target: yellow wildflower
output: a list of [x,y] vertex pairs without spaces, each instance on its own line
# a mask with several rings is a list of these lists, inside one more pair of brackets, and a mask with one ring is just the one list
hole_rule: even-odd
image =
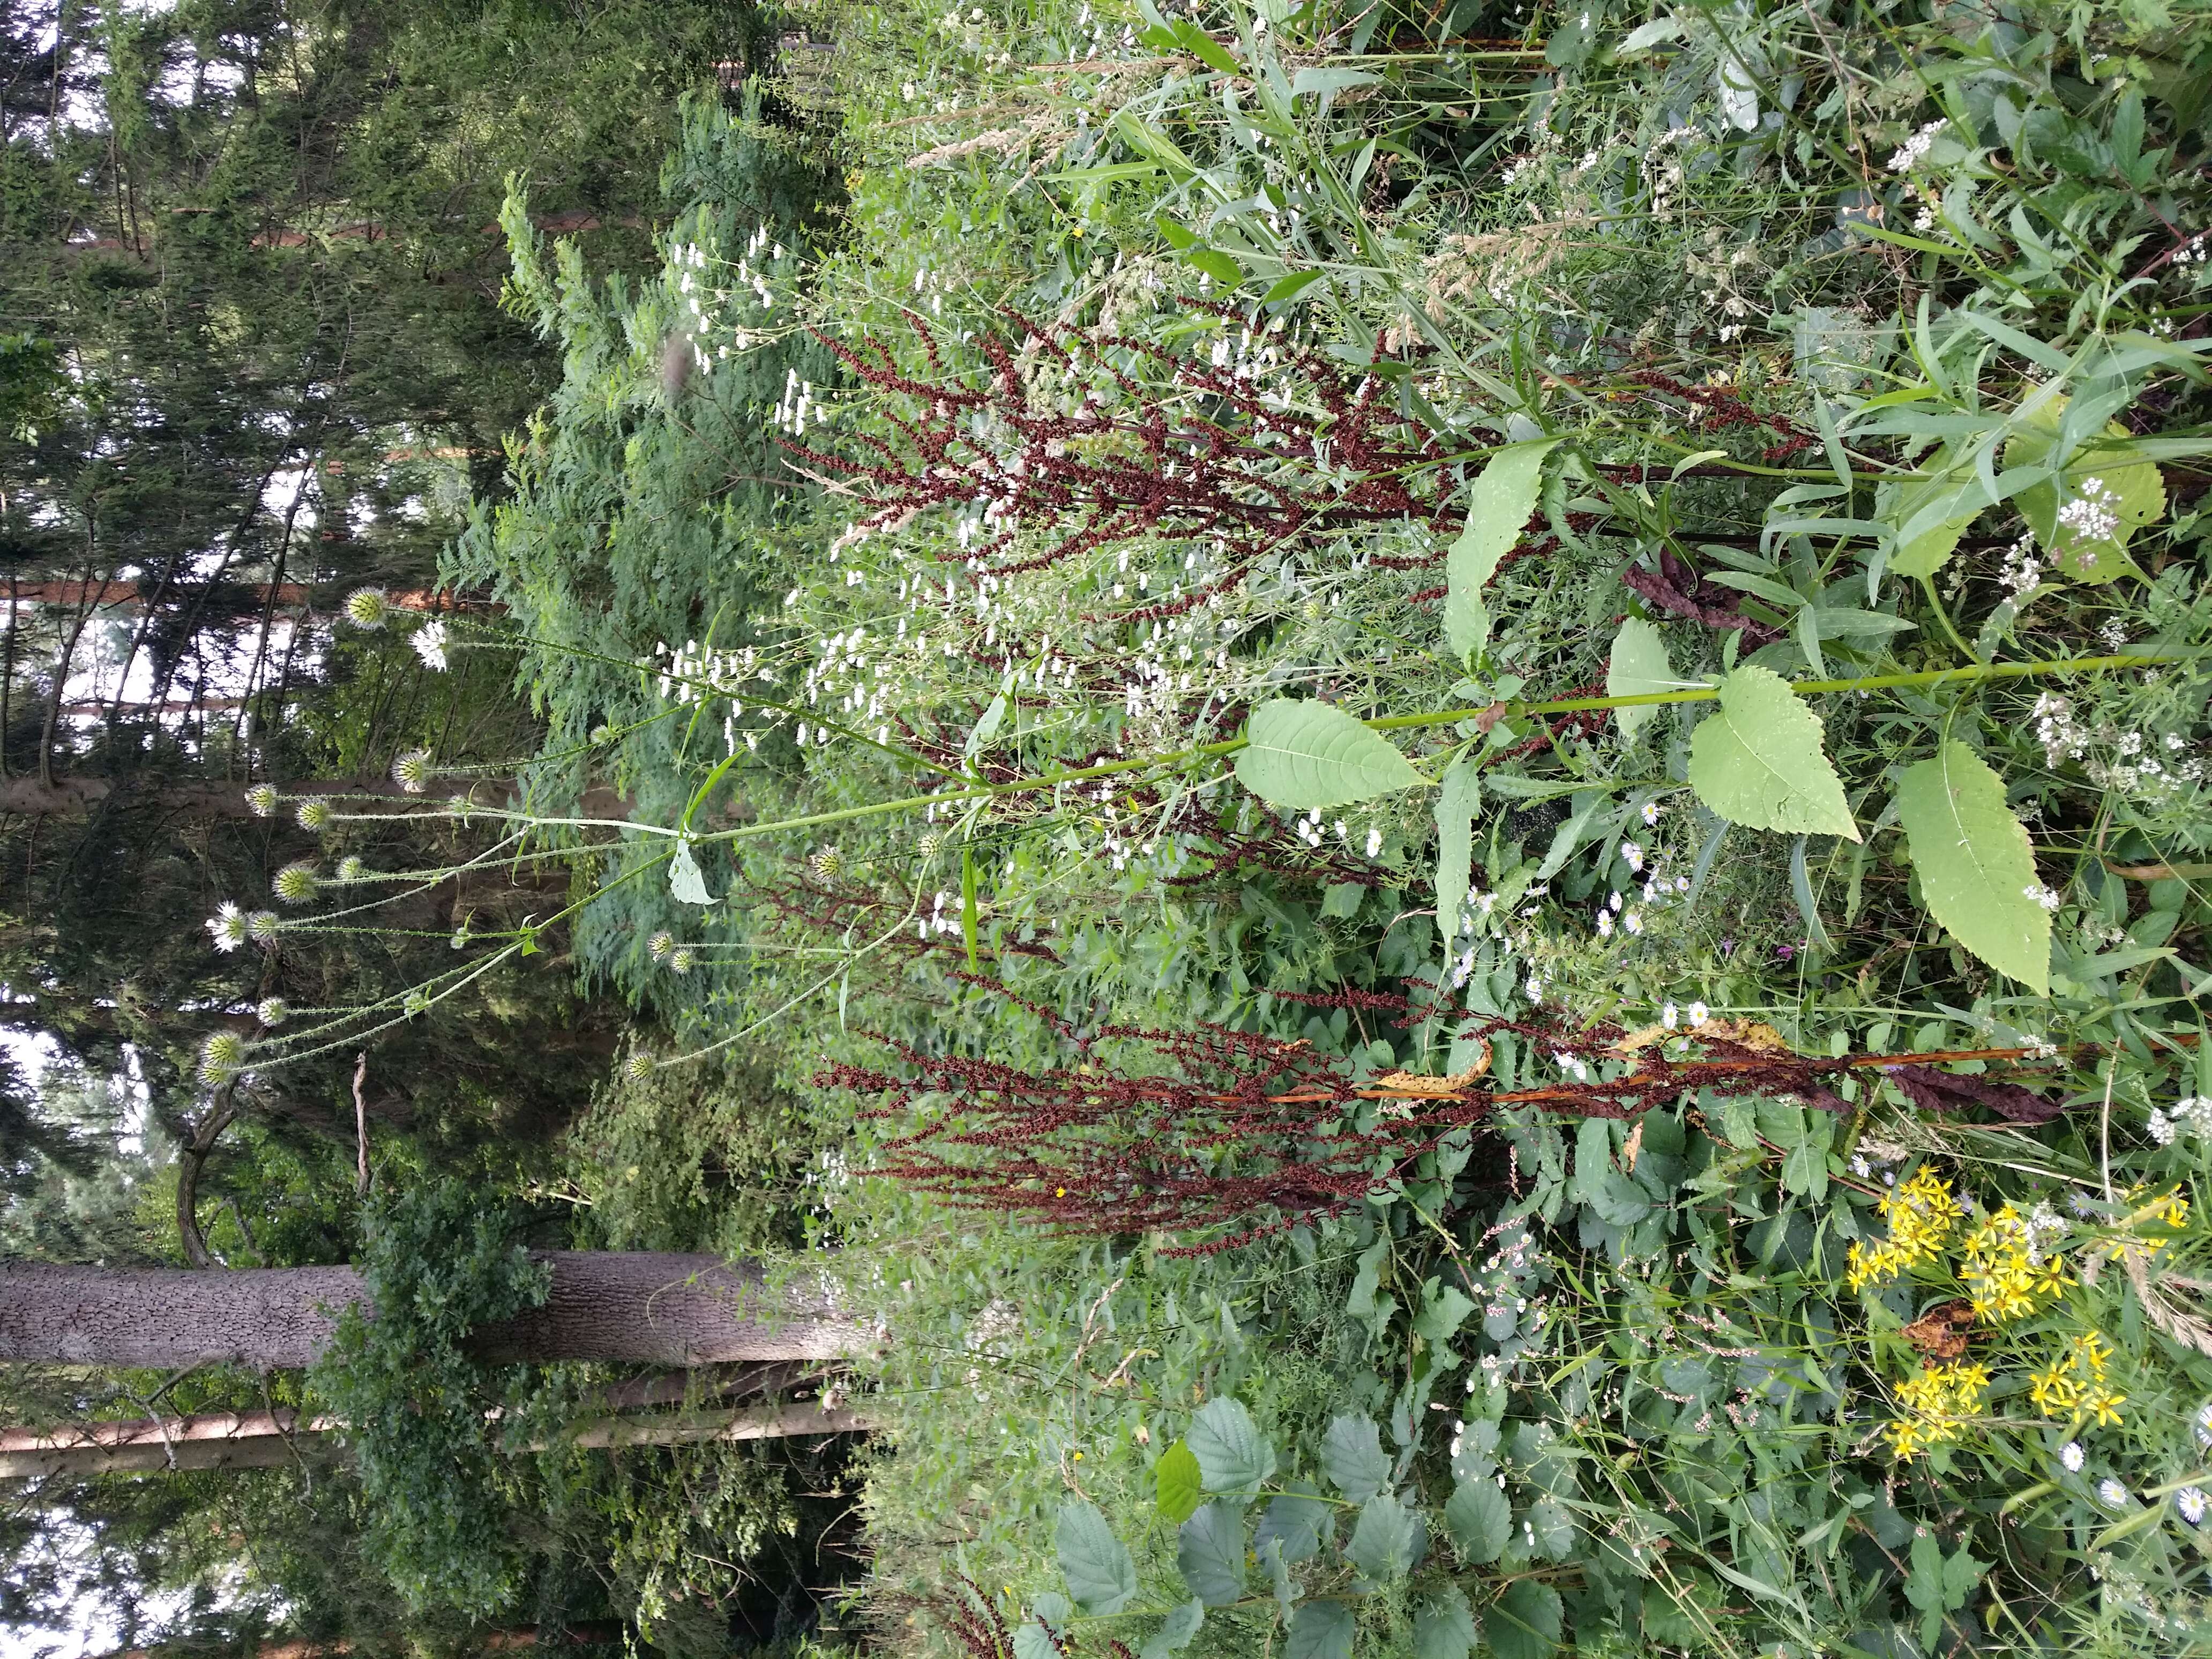
[[2029,1382],[2032,1401],[2045,1415],[2057,1416],[2071,1411],[2081,1401],[2081,1385],[2057,1364],[2054,1363],[2045,1370],[2032,1375]]
[[2106,1370],[2106,1363],[2113,1351],[2112,1345],[2098,1332],[2092,1330],[2075,1336],[2068,1358],[2075,1370],[2093,1379],[2102,1380]]
[[2081,1400],[2081,1409],[2094,1415],[2100,1425],[2107,1425],[2118,1424],[2122,1420],[2118,1407],[2126,1402],[2126,1396],[2100,1385],[2088,1390]]

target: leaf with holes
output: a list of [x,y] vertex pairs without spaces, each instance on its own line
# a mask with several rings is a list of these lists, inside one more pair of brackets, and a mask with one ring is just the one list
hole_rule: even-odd
[[1136,1594],[1137,1583],[1133,1559],[1127,1547],[1115,1536],[1103,1513],[1094,1504],[1071,1499],[1060,1508],[1055,1538],[1057,1557],[1073,1598],[1085,1613],[1101,1616],[1120,1612]]
[[1317,809],[1358,802],[1428,782],[1391,744],[1344,710],[1312,700],[1276,699],[1255,709],[1246,731],[1247,746],[1236,754],[1235,774],[1246,787],[1272,805],[1290,809]]
[[1692,737],[1687,780],[1699,799],[1721,818],[1752,828],[1796,833],[1833,834],[1857,842],[1860,836],[1844,797],[1842,783],[1824,751],[1822,722],[1779,676],[1765,668],[1745,665],[1726,678],[1719,690],[1720,713],[1700,722]]
[[1895,800],[1923,900],[1932,915],[1971,954],[2039,994],[2047,994],[2051,926],[2051,915],[2038,900],[2040,890],[2029,835],[2008,806],[2002,779],[1972,750],[1956,742],[1945,742],[1936,755],[1909,768],[1899,780]]

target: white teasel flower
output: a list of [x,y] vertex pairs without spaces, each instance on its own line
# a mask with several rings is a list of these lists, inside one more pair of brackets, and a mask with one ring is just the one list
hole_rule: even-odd
[[329,828],[334,815],[333,810],[327,799],[312,798],[301,802],[295,811],[295,819],[301,829],[319,834]]
[[199,1062],[199,1073],[204,1081],[216,1085],[230,1081],[242,1070],[246,1053],[246,1043],[235,1031],[222,1030],[210,1036],[203,1044]]
[[294,905],[303,904],[313,901],[319,884],[317,873],[313,865],[301,861],[287,865],[278,871],[272,882],[272,892],[283,902]]
[[430,756],[428,750],[417,748],[406,750],[397,757],[392,763],[391,775],[393,780],[406,793],[417,794],[424,793],[430,776]]
[[264,818],[273,817],[279,803],[278,791],[273,784],[261,783],[249,787],[245,793],[245,801],[253,816]]
[[271,996],[260,1000],[256,1008],[256,1018],[264,1027],[275,1027],[283,1023],[290,1012],[289,1006],[282,998]]
[[419,628],[411,637],[410,644],[426,668],[434,671],[445,671],[448,666],[448,627],[442,620],[434,620]]
[[253,942],[266,947],[273,946],[283,925],[276,911],[264,909],[253,912],[246,915],[246,921],[248,938]]
[[216,915],[209,919],[205,925],[211,935],[215,948],[224,954],[234,951],[247,942],[249,935],[247,918],[239,905],[228,900],[221,902]]
[[366,862],[357,855],[348,855],[340,860],[336,872],[336,880],[342,884],[356,883],[365,878],[367,872]]

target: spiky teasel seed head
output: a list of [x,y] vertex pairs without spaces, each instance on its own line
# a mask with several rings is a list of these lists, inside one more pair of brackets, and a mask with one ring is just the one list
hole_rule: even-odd
[[313,866],[302,862],[297,862],[285,866],[277,872],[272,884],[273,893],[280,902],[293,905],[306,904],[313,899],[320,883]]
[[651,1054],[641,1049],[632,1053],[625,1062],[624,1070],[627,1076],[631,1081],[641,1081],[650,1077],[657,1065]]
[[282,998],[271,996],[260,1000],[256,1008],[256,1017],[259,1024],[265,1027],[275,1027],[283,1023],[290,1012],[289,1006]]
[[205,922],[215,948],[224,954],[234,951],[248,941],[249,924],[246,915],[237,904],[229,901],[222,901],[216,913]]
[[424,793],[431,775],[429,751],[418,748],[403,752],[395,758],[392,769],[392,778],[406,793],[417,794]]
[[809,861],[810,866],[817,878],[824,881],[835,881],[843,874],[847,867],[846,861],[840,849],[833,845],[825,845],[812,854]]
[[344,614],[348,621],[356,627],[367,630],[380,629],[389,617],[391,606],[386,592],[381,588],[364,587],[354,591],[347,599],[344,605]]
[[927,861],[933,859],[945,844],[945,838],[941,831],[931,830],[924,833],[916,842],[917,851],[923,860]]
[[364,860],[357,855],[348,855],[340,860],[337,867],[335,879],[341,884],[356,883],[365,878],[368,871]]
[[246,1043],[236,1032],[223,1030],[213,1034],[206,1039],[202,1048],[199,1062],[199,1073],[203,1081],[217,1085],[230,1081],[242,1070],[246,1054]]
[[311,799],[301,802],[296,810],[295,817],[300,828],[312,832],[319,833],[328,829],[335,817],[333,809],[326,799]]
[[279,802],[279,795],[275,785],[264,782],[252,786],[246,790],[244,797],[250,811],[257,817],[273,817]]
[[690,946],[678,946],[669,955],[668,964],[672,972],[679,976],[687,975],[696,963],[696,953]]
[[659,930],[651,935],[647,942],[648,958],[657,963],[665,960],[675,948],[675,941],[672,933],[665,930]]
[[281,920],[275,911],[264,909],[252,913],[246,917],[246,926],[248,937],[255,943],[266,947],[273,947],[282,926]]

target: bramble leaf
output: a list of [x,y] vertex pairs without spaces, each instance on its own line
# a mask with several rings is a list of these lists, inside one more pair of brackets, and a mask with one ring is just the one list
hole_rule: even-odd
[[1163,1454],[1155,1469],[1157,1509],[1162,1518],[1178,1525],[1195,1512],[1201,1500],[1202,1486],[1200,1467],[1186,1440],[1178,1439]]
[[1274,1470],[1276,1460],[1273,1446],[1261,1433],[1247,1409],[1234,1399],[1220,1398],[1208,1402],[1194,1417],[1187,1438],[1200,1466],[1204,1491],[1224,1495],[1251,1495]]
[[1468,1560],[1481,1565],[1496,1560],[1502,1553],[1512,1532],[1510,1505],[1504,1492],[1489,1479],[1460,1481],[1444,1510],[1446,1523]]
[[2003,780],[1977,755],[1960,743],[1945,742],[1936,756],[1909,767],[1899,781],[1896,801],[1924,902],[1931,914],[1972,955],[2039,994],[2048,993],[2051,915],[2039,901],[2039,884],[2028,834],[2008,805]]
[[1346,1548],[1346,1555],[1369,1578],[1379,1583],[1405,1576],[1427,1553],[1426,1526],[1418,1512],[1406,1506],[1389,1492],[1378,1492],[1364,1504],[1352,1538]]
[[1389,1484],[1392,1465],[1390,1457],[1381,1449],[1379,1426],[1369,1416],[1345,1414],[1334,1418],[1324,1437],[1320,1455],[1324,1474],[1346,1499],[1363,1504]]
[[1822,723],[1779,676],[1765,668],[1746,665],[1728,676],[1719,689],[1720,714],[1699,723],[1692,737],[1687,778],[1698,799],[1720,817],[1747,827],[1792,833],[1834,834],[1856,842],[1860,838],[1838,777],[1822,749]]
[[1513,1583],[1498,1601],[1485,1610],[1480,1621],[1483,1637],[1499,1659],[1545,1659],[1556,1647],[1563,1624],[1563,1607],[1559,1593],[1548,1586],[1524,1577]]
[[1447,1586],[1432,1595],[1415,1610],[1413,1620],[1413,1659],[1467,1659],[1477,1638],[1476,1626],[1464,1594],[1455,1586]]
[[1179,1529],[1176,1563],[1186,1585],[1198,1601],[1210,1607],[1231,1606],[1243,1595],[1245,1584],[1244,1562],[1245,1547],[1243,1517],[1236,1507],[1219,1503],[1207,1503],[1198,1510]]
[[1291,1622],[1285,1645],[1285,1659],[1351,1659],[1356,1620],[1350,1608],[1339,1601],[1314,1601],[1301,1604]]

